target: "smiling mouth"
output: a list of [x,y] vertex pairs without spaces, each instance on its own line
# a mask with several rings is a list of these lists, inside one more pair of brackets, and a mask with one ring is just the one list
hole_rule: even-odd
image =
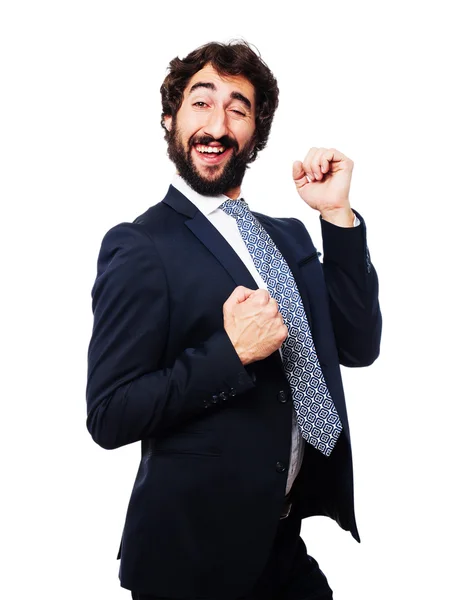
[[195,153],[200,159],[204,164],[218,164],[224,161],[229,155],[232,151],[232,148],[227,148],[221,145],[208,145],[198,144],[193,147]]

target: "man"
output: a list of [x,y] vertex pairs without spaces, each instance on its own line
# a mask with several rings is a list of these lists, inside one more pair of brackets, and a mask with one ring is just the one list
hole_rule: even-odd
[[323,264],[302,223],[294,218],[279,219],[251,212],[239,191],[246,168],[266,144],[278,99],[277,83],[267,66],[246,43],[210,44],[193,51],[184,60],[174,59],[162,88],[162,123],[177,172],[165,198],[132,223],[119,224],[106,234],[101,247],[93,293],[94,328],[90,345],[87,396],[88,428],[97,444],[110,449],[141,440],[142,455],[128,509],[119,555],[121,584],[136,599],[180,598],[218,600],[332,599],[332,591],[316,561],[308,555],[300,535],[301,519],[311,515],[328,515],[359,540],[354,513],[351,446],[339,365],[366,366],[378,357],[381,327],[376,274],[367,249],[363,217],[352,211],[348,200],[353,162],[335,149],[311,148],[304,161],[293,163],[293,178],[301,199],[320,213],[324,249]]

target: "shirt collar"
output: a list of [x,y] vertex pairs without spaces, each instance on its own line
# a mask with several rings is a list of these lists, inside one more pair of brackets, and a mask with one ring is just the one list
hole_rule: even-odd
[[[172,185],[192,202],[205,216],[209,215],[220,207],[229,197],[225,195],[221,194],[217,196],[209,196],[201,195],[190,187],[180,175],[176,173],[173,178]],[[243,199],[240,195],[238,199]]]

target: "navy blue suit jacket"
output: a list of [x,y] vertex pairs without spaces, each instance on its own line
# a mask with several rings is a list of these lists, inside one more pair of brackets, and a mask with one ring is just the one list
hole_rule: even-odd
[[[243,366],[223,326],[223,304],[239,284],[255,290],[258,285],[227,241],[185,196],[171,185],[165,198],[132,223],[122,223],[109,231],[102,242],[93,294],[94,327],[88,353],[87,426],[94,440],[107,450],[141,441],[141,459],[129,504],[120,549],[120,578],[122,587],[157,596],[229,598],[249,594],[267,559],[283,506],[290,455],[292,406],[290,390],[278,351],[263,360]],[[323,372],[344,428],[329,459],[307,444],[301,470],[293,488],[294,510],[290,518],[299,530],[302,517],[327,514],[359,540],[354,513],[350,436],[339,364],[354,367],[370,365],[378,356],[381,330],[377,277],[367,249],[365,222],[355,228],[340,228],[322,220],[323,264],[303,224],[295,218],[273,218],[254,212],[288,262],[302,297]]]

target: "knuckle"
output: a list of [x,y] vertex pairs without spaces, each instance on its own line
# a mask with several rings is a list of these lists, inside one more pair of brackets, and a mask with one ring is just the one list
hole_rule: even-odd
[[271,300],[267,305],[267,309],[270,315],[275,316],[278,314],[279,314],[278,304],[276,300],[275,299],[271,299]]
[[270,295],[267,290],[263,289],[259,289],[261,290],[258,290],[258,298],[260,299],[261,303],[268,304],[270,300]]
[[284,341],[286,339],[288,332],[286,327],[282,326],[279,331],[279,339],[280,341]]

